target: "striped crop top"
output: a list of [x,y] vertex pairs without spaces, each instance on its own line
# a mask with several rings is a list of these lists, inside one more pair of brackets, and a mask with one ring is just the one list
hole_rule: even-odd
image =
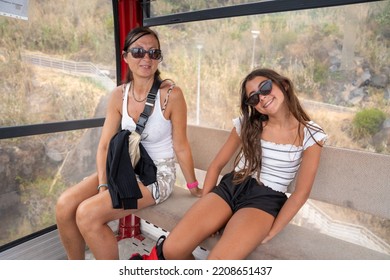
[[[262,163],[260,176],[260,180],[264,185],[269,187],[276,191],[285,193],[289,185],[294,179],[301,164],[303,151],[309,147],[316,143],[309,133],[311,132],[316,141],[326,141],[327,135],[323,132],[305,126],[304,131],[304,137],[303,146],[297,146],[289,144],[278,144],[262,140],[261,139],[262,151]],[[239,136],[241,132],[241,125],[240,118],[237,118],[232,121]],[[243,158],[236,168],[237,171],[244,166],[244,160]],[[312,121],[308,123],[319,128],[321,127]],[[252,177],[257,178],[257,174],[253,174]]]

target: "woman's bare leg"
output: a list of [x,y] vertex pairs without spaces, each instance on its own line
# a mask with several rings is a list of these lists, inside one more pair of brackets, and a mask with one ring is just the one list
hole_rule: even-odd
[[168,236],[163,245],[163,254],[166,259],[193,259],[192,253],[199,244],[205,239],[218,231],[222,227],[224,226],[232,214],[231,208],[228,205],[221,197],[213,193],[209,193],[196,202],[186,213]]
[[207,259],[244,259],[257,247],[266,236],[271,228],[274,220],[273,216],[266,212],[255,208],[243,208],[235,213],[228,222],[220,239],[209,254]]
[[[81,203],[77,210],[76,217],[77,225],[83,237],[96,259],[119,259],[118,245],[117,240],[112,230],[107,224],[109,222],[126,216],[135,212],[136,210],[113,209],[109,191],[105,191],[88,199]],[[149,190],[141,184],[140,188],[143,196],[143,198],[138,200],[138,210],[156,204]]]
[[98,184],[97,174],[95,173],[72,187],[66,190],[59,198],[56,205],[56,221],[62,243],[69,259],[85,259],[85,243],[76,223],[76,211],[81,202],[98,193],[96,187]]

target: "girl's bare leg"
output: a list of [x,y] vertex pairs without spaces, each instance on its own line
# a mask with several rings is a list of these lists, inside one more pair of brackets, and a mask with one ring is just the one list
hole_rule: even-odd
[[244,259],[256,248],[267,235],[274,221],[274,217],[265,211],[253,208],[243,208],[235,213],[228,222],[220,239],[216,245],[208,255],[208,259],[227,259],[231,260],[236,259]]
[[196,202],[186,213],[168,236],[163,245],[163,253],[165,258],[169,260],[182,259],[193,259],[192,253],[199,244],[205,239],[218,231],[222,227],[224,226],[232,214],[231,208],[228,205],[221,197],[213,193],[209,193]]
[[85,243],[76,223],[76,211],[81,202],[98,193],[96,187],[98,184],[97,174],[93,174],[74,186],[66,190],[59,198],[56,205],[56,221],[62,243],[69,259],[85,259]]
[[[104,191],[95,196],[92,197],[81,203],[77,210],[76,217],[77,225],[83,237],[96,259],[119,259],[118,245],[117,240],[112,230],[107,224],[109,222],[126,216],[135,212],[134,210],[113,209],[109,191]],[[143,198],[138,200],[138,210],[156,204],[149,190],[141,184],[140,188],[143,196]]]

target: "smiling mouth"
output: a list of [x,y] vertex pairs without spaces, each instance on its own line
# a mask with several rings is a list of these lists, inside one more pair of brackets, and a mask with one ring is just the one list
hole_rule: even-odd
[[263,105],[263,108],[267,108],[273,101],[274,99],[273,98],[271,99],[266,103]]

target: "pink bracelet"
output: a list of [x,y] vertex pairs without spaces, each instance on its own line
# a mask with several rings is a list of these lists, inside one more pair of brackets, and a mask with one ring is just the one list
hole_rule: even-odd
[[188,189],[192,189],[198,187],[199,183],[198,185],[198,181],[196,181],[192,183],[187,183],[187,187]]

